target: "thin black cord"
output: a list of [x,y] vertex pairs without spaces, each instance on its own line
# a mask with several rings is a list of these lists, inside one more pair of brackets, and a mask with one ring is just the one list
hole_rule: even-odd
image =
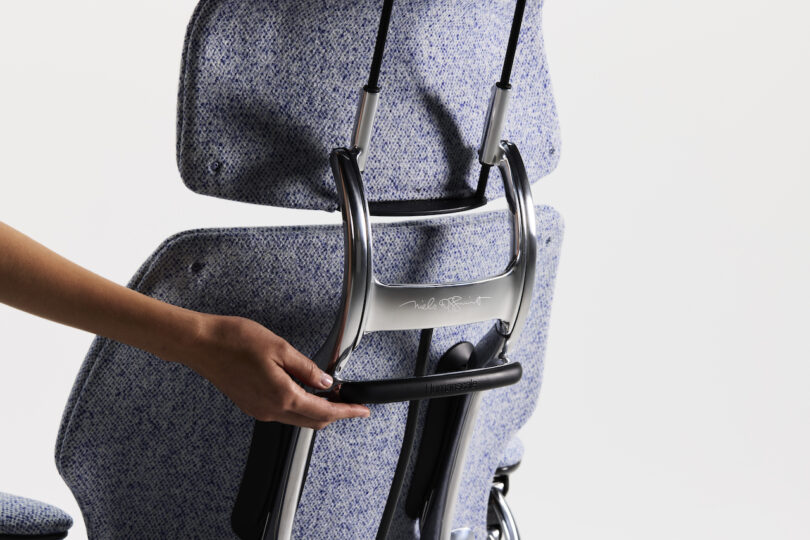
[[491,165],[484,163],[481,168],[479,179],[476,191],[476,198],[480,199],[484,198],[489,176]]
[[[393,0],[384,0],[368,82],[365,89],[370,92],[379,92],[379,79],[393,6]],[[526,4],[526,0],[517,0],[500,81],[496,84],[502,88],[509,88],[512,69],[519,39]]]
[[[500,81],[496,84],[499,88],[506,89],[511,89],[510,80],[523,20],[525,8],[525,0],[517,0],[505,57]],[[480,200],[484,200],[490,172],[491,166],[487,164],[482,163],[480,174],[475,196]]]
[[378,84],[384,52],[393,6],[393,0],[384,0],[382,12],[375,45],[374,53],[371,65],[368,83],[364,89],[368,92],[375,93],[380,91]]
[[[377,533],[376,540],[386,540],[394,514],[401,494],[406,472],[414,446],[417,420],[421,401],[416,400],[409,403],[408,415],[400,453],[386,504]],[[434,329],[423,329],[421,333],[414,373],[416,377],[424,376],[426,371],[432,337]]]
[[500,88],[506,89],[510,88],[510,79],[519,38],[525,9],[525,0],[517,0],[504,62],[500,81],[497,83]]
[[[393,7],[393,0],[384,0],[374,50],[368,81],[364,88],[367,92],[376,93],[380,91],[379,80],[384,53]],[[500,81],[496,85],[503,89],[509,89],[511,75],[524,16],[526,0],[517,0]],[[483,200],[488,182],[491,165],[482,164],[476,191],[476,198]]]

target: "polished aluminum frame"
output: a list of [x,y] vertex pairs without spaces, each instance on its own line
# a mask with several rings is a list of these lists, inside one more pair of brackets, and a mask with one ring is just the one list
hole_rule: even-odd
[[[340,374],[366,332],[433,328],[496,320],[492,331],[500,336],[498,357],[508,363],[507,351],[516,341],[528,316],[535,278],[537,249],[535,215],[531,189],[520,154],[514,144],[504,141],[499,146],[498,163],[512,220],[511,261],[503,272],[497,276],[469,282],[419,285],[384,284],[374,278],[372,235],[369,210],[365,195],[356,152],[345,149],[333,150],[330,160],[335,178],[342,213],[344,234],[344,274],[340,312],[327,340],[313,360],[334,377],[336,385],[341,384]],[[298,435],[285,488],[277,533],[265,529],[265,538],[290,539],[295,515],[306,475],[308,461],[314,441],[314,430],[301,428]],[[459,450],[454,460],[441,530],[443,540],[451,537],[453,515],[467,449],[471,440],[481,394],[476,392],[464,420]]]
[[505,486],[502,482],[495,481],[491,489],[490,496],[489,506],[496,518],[498,527],[496,531],[488,531],[488,540],[520,540],[520,536],[515,519],[509,506],[505,499]]

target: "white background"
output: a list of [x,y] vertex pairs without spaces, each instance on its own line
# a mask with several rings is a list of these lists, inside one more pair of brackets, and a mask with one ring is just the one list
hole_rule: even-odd
[[[767,539],[810,538],[810,349],[808,345],[810,158],[810,10],[805,3],[785,0],[575,1],[549,1],[544,22],[549,59],[563,128],[563,156],[560,168],[535,188],[535,199],[555,205],[565,215],[567,226],[552,323],[545,382],[538,411],[522,433],[528,451],[510,497],[526,539]],[[337,216],[255,207],[193,195],[180,182],[174,155],[175,104],[182,40],[194,0],[103,1],[1,0],[0,15],[0,219],[98,273],[124,284],[165,236],[191,227],[337,221]],[[78,507],[54,468],[53,447],[62,409],[91,336],[0,306],[0,489],[56,503],[78,519],[70,537],[85,537]]]

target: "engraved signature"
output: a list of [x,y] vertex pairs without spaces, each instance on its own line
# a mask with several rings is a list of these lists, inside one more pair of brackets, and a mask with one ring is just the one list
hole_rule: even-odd
[[434,296],[426,300],[412,300],[401,304],[399,309],[410,307],[417,311],[433,311],[456,312],[460,311],[466,307],[471,305],[482,306],[485,300],[491,299],[491,297],[482,296],[474,297],[452,296],[447,298],[437,299]]

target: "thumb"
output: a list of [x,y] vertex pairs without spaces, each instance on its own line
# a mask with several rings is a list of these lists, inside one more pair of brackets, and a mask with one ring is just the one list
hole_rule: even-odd
[[327,389],[331,387],[333,383],[333,379],[319,368],[314,362],[301,353],[291,345],[287,344],[282,357],[282,365],[287,372],[301,382],[312,387],[322,389]]

